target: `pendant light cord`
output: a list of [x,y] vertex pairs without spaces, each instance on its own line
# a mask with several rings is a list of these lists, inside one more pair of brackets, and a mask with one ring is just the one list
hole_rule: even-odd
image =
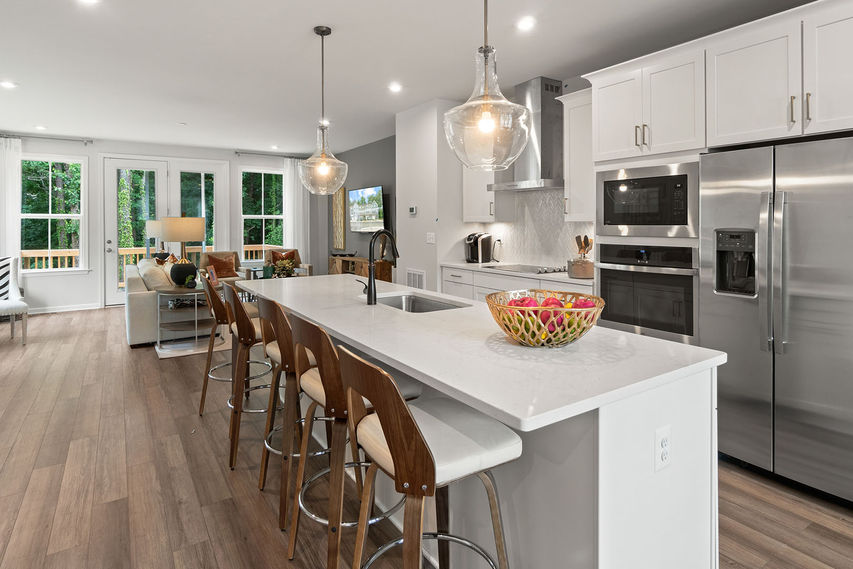
[[325,36],[321,36],[321,124],[325,125],[325,55],[324,47],[325,45]]
[[484,69],[484,93],[487,98],[489,93],[488,90],[488,0],[484,0],[484,42],[483,47]]
[[484,48],[488,46],[488,0],[484,0]]

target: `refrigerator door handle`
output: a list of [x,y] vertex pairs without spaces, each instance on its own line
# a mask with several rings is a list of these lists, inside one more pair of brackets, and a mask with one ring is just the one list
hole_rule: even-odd
[[767,191],[761,193],[761,208],[759,216],[758,246],[756,267],[758,283],[757,292],[759,307],[759,331],[760,335],[759,344],[761,351],[773,351],[773,345],[771,299],[771,291],[768,278],[772,273],[772,260],[770,255],[771,247],[770,220],[773,215],[773,192]]
[[785,191],[777,191],[774,203],[773,249],[772,253],[773,261],[773,305],[774,349],[776,354],[784,354],[787,341],[787,334],[786,307],[788,300],[786,296],[785,237],[785,228],[787,197]]

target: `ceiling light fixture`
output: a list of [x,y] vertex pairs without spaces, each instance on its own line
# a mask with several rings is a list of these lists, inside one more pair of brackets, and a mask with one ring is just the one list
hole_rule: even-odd
[[536,21],[534,17],[530,16],[523,16],[516,24],[516,28],[520,31],[526,32],[531,30],[535,27]]
[[81,4],[90,6],[93,5],[100,3],[100,0],[78,0]]
[[484,42],[475,55],[476,70],[474,91],[466,103],[451,109],[444,114],[444,129],[448,144],[462,163],[469,168],[482,171],[492,171],[505,170],[516,160],[527,144],[529,135],[530,112],[526,107],[510,102],[502,95],[498,83],[495,60],[495,49],[488,44],[488,0],[484,0]]
[[272,145],[271,148],[273,150],[278,150],[279,147],[276,145]]
[[47,129],[48,128],[42,125],[37,125],[33,127],[37,130],[42,131],[43,131]]
[[4,88],[5,89],[13,89],[17,87],[17,83],[7,80],[2,80],[4,81],[0,81],[0,87]]
[[313,155],[299,163],[299,173],[301,181],[310,193],[320,195],[329,195],[333,194],[342,187],[347,175],[348,165],[334,157],[328,147],[328,122],[325,116],[325,37],[331,34],[332,30],[326,26],[316,26],[313,32],[321,37],[321,117],[317,132],[317,148]]
[[393,93],[397,93],[401,92],[402,88],[402,86],[399,82],[393,81],[395,82],[391,82],[388,86],[388,89]]
[[186,126],[189,124],[186,122],[177,122],[177,125],[180,126]]

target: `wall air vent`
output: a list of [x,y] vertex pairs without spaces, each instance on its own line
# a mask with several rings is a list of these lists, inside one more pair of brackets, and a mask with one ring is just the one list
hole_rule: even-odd
[[414,288],[420,289],[424,289],[425,287],[426,271],[413,269],[408,268],[406,274],[406,282],[407,286]]

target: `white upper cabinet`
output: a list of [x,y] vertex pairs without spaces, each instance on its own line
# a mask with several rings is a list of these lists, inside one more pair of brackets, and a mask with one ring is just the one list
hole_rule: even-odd
[[641,140],[644,144],[646,153],[657,154],[702,148],[705,147],[705,76],[704,53],[701,49],[663,60],[658,63],[644,66],[642,83],[643,87],[643,120]]
[[705,148],[705,76],[704,53],[701,49],[691,49],[678,54],[668,53],[643,59],[642,61],[588,76],[593,86],[593,159],[600,161]]
[[642,155],[642,147],[640,143],[643,105],[642,106],[642,69],[609,72],[599,78],[592,79],[593,117],[593,157],[598,161]]
[[853,128],[853,67],[850,60],[853,53],[853,2],[845,1],[820,5],[806,12],[803,19],[803,119],[804,131],[808,134]]
[[494,192],[487,191],[487,185],[494,183],[494,172],[477,171],[463,166],[462,171],[463,217],[463,222],[495,222]]
[[564,125],[563,129],[564,175],[564,211],[565,221],[595,221],[595,194],[596,188],[594,166],[592,154],[592,97],[590,88],[558,97],[563,104]]
[[[786,16],[748,25],[716,37],[708,44],[706,54],[707,80],[707,141],[709,147],[753,141],[787,137],[802,134],[801,105],[801,83],[802,79],[800,15]],[[838,59],[845,54],[835,54]]]

